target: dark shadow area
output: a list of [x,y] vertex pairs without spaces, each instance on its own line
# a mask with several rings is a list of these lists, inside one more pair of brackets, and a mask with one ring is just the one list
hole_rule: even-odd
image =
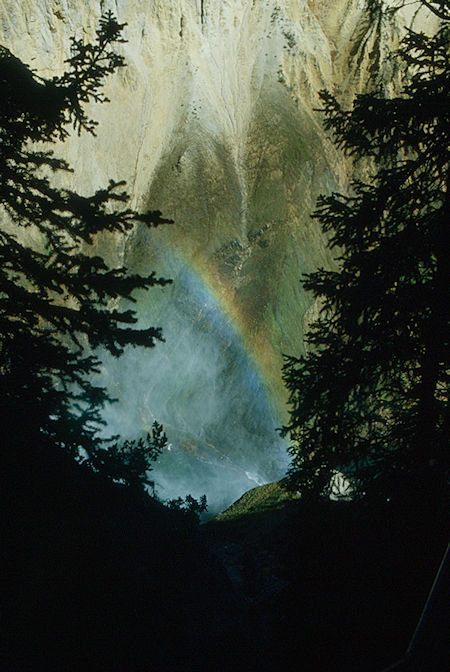
[[[227,636],[227,619],[236,610],[225,574],[207,551],[200,537],[197,518],[183,511],[167,509],[141,491],[112,484],[59,453],[9,445],[1,470],[2,542],[2,669],[11,671],[40,670],[202,670],[209,659],[215,670],[214,656],[221,648],[219,640]],[[234,630],[231,640],[236,643],[240,635]]]
[[348,503],[324,502],[312,505],[296,500],[276,501],[272,511],[266,500],[262,511],[234,512],[234,519],[198,526],[196,516],[166,508],[140,491],[113,484],[58,453],[9,445],[1,469],[3,522],[2,669],[12,671],[37,670],[211,670],[369,670],[380,671],[402,657],[416,626],[444,549],[445,514],[423,507],[418,497],[416,505],[369,507]]
[[[403,656],[416,627],[446,546],[447,515],[436,506],[427,508],[418,495],[415,500],[392,506],[388,503],[370,508],[357,503],[324,501],[313,505],[298,501],[285,502],[285,506],[276,505],[273,510],[247,512],[245,516],[210,523],[206,526],[213,545],[223,560],[230,577],[245,596],[248,622],[255,629],[254,638],[258,643],[258,662],[252,669],[281,670],[380,671]],[[443,622],[440,635],[427,653],[424,670],[444,670],[443,661],[448,654]]]

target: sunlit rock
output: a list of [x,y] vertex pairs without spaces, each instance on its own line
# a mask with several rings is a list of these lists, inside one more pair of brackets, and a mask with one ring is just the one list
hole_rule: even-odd
[[97,137],[73,136],[58,150],[76,170],[69,178],[75,188],[89,192],[113,179],[127,179],[133,207],[159,209],[176,224],[151,232],[138,227],[126,238],[101,238],[101,252],[111,261],[144,273],[152,269],[175,279],[174,286],[139,297],[138,310],[142,324],[161,324],[167,341],[150,353],[130,352],[120,361],[105,358],[103,378],[120,401],[105,412],[110,430],[135,435],[150,426],[155,417],[165,424],[173,449],[165,454],[156,477],[163,495],[205,492],[220,507],[256,483],[270,481],[282,476],[288,459],[275,429],[285,418],[285,393],[281,380],[282,353],[301,354],[305,326],[314,310],[300,283],[301,274],[333,263],[317,222],[310,219],[318,194],[348,187],[349,167],[321,127],[317,91],[327,87],[347,103],[354,94],[378,85],[391,92],[400,78],[393,53],[406,23],[424,21],[422,10],[415,14],[410,7],[384,17],[363,0],[140,0],[39,0],[3,0],[0,6],[0,41],[45,78],[61,73],[70,49],[70,37],[92,40],[101,10],[111,9],[126,26],[127,43],[118,46],[129,65],[107,81],[106,92],[112,103],[91,109],[99,124]]
[[355,491],[350,479],[346,475],[339,471],[336,471],[331,478],[329,486],[329,498],[333,501],[352,501]]

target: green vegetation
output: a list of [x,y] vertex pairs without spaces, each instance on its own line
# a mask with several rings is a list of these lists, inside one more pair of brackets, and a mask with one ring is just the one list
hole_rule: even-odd
[[282,375],[290,395],[290,420],[282,431],[291,438],[291,485],[306,494],[318,495],[329,492],[331,478],[337,470],[353,476],[355,494],[377,498],[428,497],[442,499],[447,487],[448,472],[449,376],[448,308],[450,304],[448,247],[450,99],[449,26],[446,20],[434,37],[408,32],[396,57],[403,61],[406,85],[400,96],[386,99],[380,91],[358,96],[349,112],[342,109],[332,94],[321,92],[326,129],[333,131],[337,144],[369,177],[354,180],[349,193],[320,197],[314,216],[329,239],[329,248],[337,253],[337,271],[321,269],[305,276],[303,286],[312,292],[322,310],[307,336],[309,351],[305,357],[287,357]]
[[67,139],[70,123],[77,132],[95,133],[95,124],[83,111],[87,102],[106,102],[100,88],[105,77],[125,64],[112,48],[121,41],[122,27],[109,12],[101,20],[94,45],[73,40],[66,73],[50,80],[40,78],[6,49],[0,46],[0,416],[2,424],[0,499],[2,511],[2,575],[7,587],[2,596],[2,667],[6,670],[122,670],[195,668],[207,649],[212,661],[221,635],[214,621],[207,618],[223,595],[221,575],[209,567],[208,554],[199,536],[198,514],[206,509],[205,497],[198,502],[189,495],[164,506],[144,490],[152,486],[148,473],[167,441],[162,426],[155,421],[149,436],[135,440],[100,439],[100,409],[109,399],[105,390],[94,383],[100,362],[95,353],[102,348],[118,358],[128,346],[151,347],[163,338],[159,327],[137,328],[133,292],[170,282],[153,274],[142,276],[109,265],[95,253],[97,237],[104,233],[125,233],[138,221],[152,228],[166,222],[159,211],[140,214],[128,208],[123,183],[112,182],[89,196],[56,185],[54,174],[71,171],[69,165],[48,149],[50,143]]
[[283,480],[256,487],[243,494],[238,500],[208,523],[205,527],[210,535],[219,538],[225,538],[229,535],[246,543],[267,542],[270,537],[277,538],[280,526],[286,521],[293,505],[298,498],[297,494],[288,491]]
[[282,481],[276,481],[271,483],[256,487],[246,492],[235,502],[223,512],[216,516],[215,521],[222,522],[236,519],[244,516],[266,512],[283,508],[286,502],[298,497],[288,492],[287,491]]
[[170,282],[152,273],[146,276],[132,275],[124,268],[111,267],[92,250],[101,233],[126,233],[137,221],[153,228],[165,222],[158,210],[140,214],[126,207],[128,197],[121,182],[110,181],[106,187],[88,195],[55,186],[53,174],[72,171],[66,161],[55,156],[47,144],[68,138],[70,124],[78,132],[95,133],[96,122],[87,117],[84,106],[91,101],[102,103],[107,100],[101,91],[103,79],[125,64],[111,46],[123,41],[121,34],[123,28],[109,12],[102,16],[94,45],[73,39],[66,72],[62,76],[46,80],[35,75],[5,48],[0,48],[0,201],[2,205],[0,228],[0,409],[3,435],[9,439],[8,458],[26,461],[25,453],[49,446],[55,447],[115,480],[133,485],[146,484],[149,469],[167,441],[161,427],[156,423],[147,438],[118,444],[116,439],[100,441],[100,407],[109,400],[106,391],[94,382],[100,363],[95,351],[101,347],[118,358],[127,346],[151,347],[163,338],[159,328],[136,329],[137,318],[132,307],[134,292]]

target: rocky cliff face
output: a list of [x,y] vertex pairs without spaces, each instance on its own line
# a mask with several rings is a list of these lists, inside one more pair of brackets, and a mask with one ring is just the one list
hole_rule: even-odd
[[134,206],[158,208],[176,224],[153,232],[137,228],[124,240],[103,240],[103,251],[109,258],[143,272],[153,269],[176,280],[173,286],[138,299],[141,321],[163,325],[167,343],[149,354],[127,353],[120,363],[105,359],[105,380],[123,401],[106,413],[111,428],[131,435],[140,432],[156,418],[164,422],[174,447],[165,457],[158,477],[163,494],[173,493],[174,473],[180,477],[175,490],[207,493],[218,501],[230,501],[250,486],[280,476],[287,461],[275,429],[281,423],[285,399],[281,379],[282,353],[301,353],[306,312],[312,302],[299,285],[301,274],[332,263],[322,235],[310,217],[318,194],[347,187],[348,166],[324,133],[317,107],[317,91],[327,87],[345,100],[372,85],[393,86],[398,75],[392,54],[404,24],[415,18],[411,8],[383,17],[372,0],[120,0],[100,2],[89,0],[0,1],[0,41],[44,77],[60,72],[69,53],[69,36],[92,38],[101,10],[111,9],[126,27],[127,44],[120,46],[129,65],[106,84],[111,103],[91,112],[100,123],[97,137],[71,138],[61,150],[76,170],[72,179],[79,190],[90,190],[105,184],[111,178],[127,180]]

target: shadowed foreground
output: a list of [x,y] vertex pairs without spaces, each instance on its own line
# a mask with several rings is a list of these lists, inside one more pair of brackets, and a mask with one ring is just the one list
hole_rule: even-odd
[[401,658],[416,625],[443,551],[443,514],[420,507],[371,509],[329,502],[309,506],[287,494],[277,482],[252,490],[215,520],[199,528],[194,518],[181,511],[170,511],[142,493],[110,484],[62,456],[30,450],[25,461],[23,449],[21,463],[6,459],[2,470],[3,542],[3,670],[212,670],[380,670]]

